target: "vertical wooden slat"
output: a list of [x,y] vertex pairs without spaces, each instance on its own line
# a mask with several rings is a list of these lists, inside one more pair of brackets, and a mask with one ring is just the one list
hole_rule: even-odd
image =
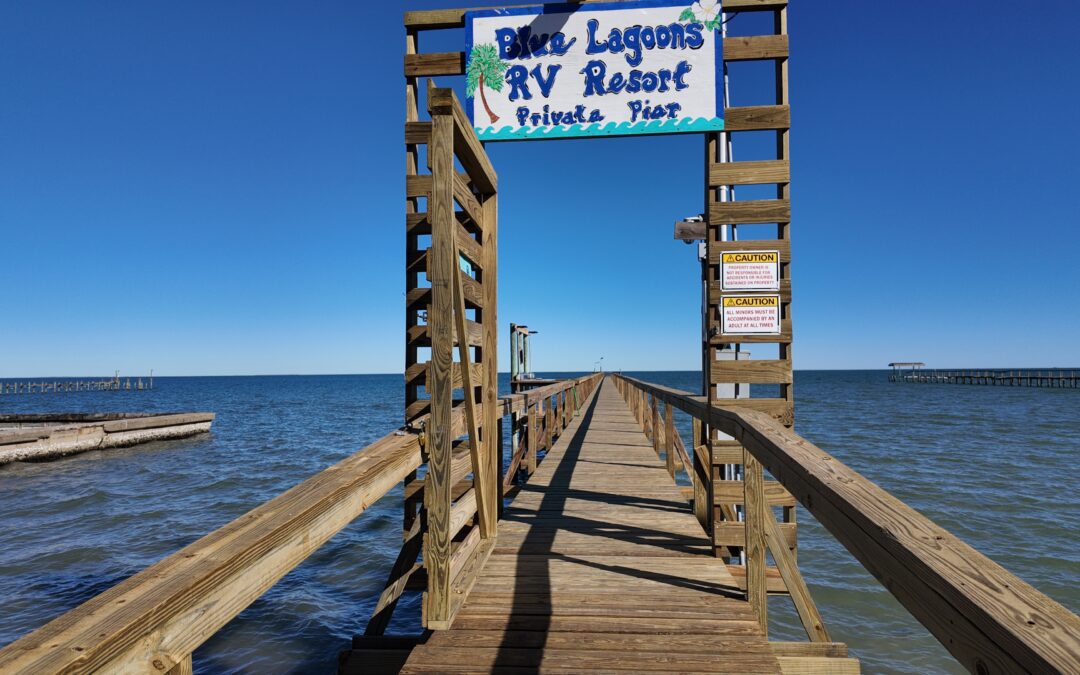
[[666,457],[666,466],[670,475],[674,478],[676,471],[674,439],[675,433],[673,419],[673,413],[671,405],[665,401],[664,406],[664,449]]
[[[405,371],[418,362],[418,349],[413,342],[408,339],[409,331],[418,325],[418,310],[407,309],[405,320]],[[406,104],[406,123],[418,121],[418,101],[417,82],[415,77],[407,77],[405,94]],[[418,173],[418,149],[416,144],[406,144],[406,180]],[[417,505],[407,500],[404,504],[403,523],[403,537],[407,538],[417,516]],[[414,259],[418,252],[419,235],[406,233],[406,261]],[[409,292],[417,288],[419,274],[412,266],[406,265],[405,291],[408,298]],[[419,382],[406,383],[405,406],[406,411],[418,400]],[[406,29],[405,54],[416,54],[418,46],[418,37],[415,29]],[[414,198],[406,198],[406,212],[407,216],[418,212],[418,200]],[[406,484],[416,479],[417,474],[414,470],[405,479]],[[405,423],[408,424],[412,422],[407,413]]]
[[[481,271],[485,304],[480,313],[480,320],[483,325],[483,341],[480,353],[484,368],[484,378],[482,395],[483,411],[482,429],[484,453],[487,458],[488,483],[492,486],[501,486],[501,417],[498,412],[498,322],[496,310],[497,306],[497,194],[485,195],[482,201],[483,235],[483,266]],[[495,536],[498,513],[501,509],[502,499],[498,498],[495,503],[486,503],[487,518],[492,524],[490,535]]]
[[650,422],[652,430],[652,442],[654,451],[659,457],[661,450],[661,442],[659,430],[660,425],[659,420],[659,409],[657,397],[652,395],[650,405]]
[[762,467],[756,458],[744,449],[743,454],[744,476],[744,520],[747,592],[747,598],[756,614],[761,628],[767,634],[768,625],[767,616],[767,591],[764,528],[764,510],[770,508],[765,500],[763,472]]
[[458,276],[458,265],[454,257],[454,229],[455,221],[453,197],[454,162],[453,157],[453,118],[449,115],[434,115],[432,122],[432,132],[428,150],[428,163],[432,173],[432,192],[427,208],[432,231],[427,267],[432,289],[432,303],[427,317],[431,344],[431,363],[426,387],[431,397],[430,418],[427,432],[428,472],[425,480],[424,501],[429,519],[424,559],[428,574],[428,587],[424,602],[425,623],[449,620],[451,606],[450,585],[451,538],[449,528],[451,501],[452,418],[453,282]]
[[[467,335],[465,302],[462,277],[459,272],[453,275],[454,301],[454,312],[458,342],[462,387],[464,394],[464,403],[473,473],[481,538],[486,539],[494,536],[495,520],[493,515],[495,486],[491,479],[489,467],[491,463],[491,450],[480,439],[476,408],[476,383],[473,382]],[[455,243],[452,258],[453,264],[457,268],[460,253]],[[433,238],[435,228],[442,224],[433,224]],[[456,235],[450,233],[451,240]]]
[[703,466],[697,449],[703,444],[703,422],[695,417],[692,422],[692,435],[693,451],[689,453],[694,463],[695,478],[694,483],[694,513],[702,527],[709,535],[711,540],[713,535],[709,517],[712,507],[708,490],[712,482],[711,477],[712,466]]
[[531,476],[535,472],[537,465],[537,455],[538,443],[536,403],[527,404],[526,426],[527,424],[526,437],[527,446],[526,457],[526,467],[528,475]]

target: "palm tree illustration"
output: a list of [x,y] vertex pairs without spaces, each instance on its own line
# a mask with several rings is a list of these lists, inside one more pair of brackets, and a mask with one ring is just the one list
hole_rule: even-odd
[[507,67],[499,56],[497,48],[492,44],[482,44],[474,47],[471,52],[466,71],[466,92],[471,98],[479,88],[481,101],[493,125],[499,118],[491,109],[486,99],[484,92],[485,85],[496,92],[501,92],[503,85],[503,80]]

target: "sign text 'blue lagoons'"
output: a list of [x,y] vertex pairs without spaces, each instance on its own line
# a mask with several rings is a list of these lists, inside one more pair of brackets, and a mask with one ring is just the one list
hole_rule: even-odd
[[716,0],[701,0],[692,4],[666,0],[481,10],[467,13],[466,93],[468,111],[480,140],[505,140],[716,131],[723,129],[722,44],[720,36],[720,3]]

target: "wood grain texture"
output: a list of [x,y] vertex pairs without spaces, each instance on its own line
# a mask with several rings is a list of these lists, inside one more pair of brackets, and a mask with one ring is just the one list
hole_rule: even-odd
[[426,388],[430,396],[430,417],[427,431],[428,472],[425,480],[424,505],[427,515],[427,532],[425,537],[424,558],[428,582],[423,611],[426,622],[448,620],[451,609],[450,585],[451,535],[449,527],[451,511],[451,467],[453,440],[458,436],[452,430],[453,382],[452,373],[453,353],[455,282],[462,276],[455,257],[453,202],[455,174],[453,160],[453,119],[444,114],[432,118],[433,131],[428,150],[428,162],[433,178],[428,210],[432,226],[428,271],[431,288],[427,289],[428,325],[432,344]]
[[758,161],[740,161],[721,163],[710,163],[708,167],[708,179],[710,187],[779,183],[790,182],[790,166],[787,160],[760,160]]
[[744,532],[745,538],[744,549],[746,561],[747,600],[755,611],[759,625],[766,634],[768,630],[767,584],[765,570],[767,564],[764,525],[765,517],[764,513],[769,507],[764,494],[764,483],[762,466],[754,456],[744,451],[743,465],[745,478],[743,482],[744,492]]
[[784,59],[788,58],[788,35],[763,35],[761,36],[750,36],[728,37],[723,40],[723,60],[728,61],[743,61]]
[[791,363],[785,360],[747,360],[715,361],[711,363],[712,383],[739,383],[762,384],[790,383],[793,379]]
[[[728,672],[778,673],[780,668],[726,564],[712,557],[711,546],[657,453],[609,378],[596,392],[585,391],[580,415],[566,415],[568,424],[532,477],[506,509],[491,554],[448,629],[437,631],[413,652],[401,672],[455,672],[508,668],[612,671],[713,672],[723,663]],[[548,414],[561,427],[561,407],[546,400]],[[653,414],[651,405],[642,404],[646,419]]]
[[700,396],[626,378],[693,415],[708,416],[711,424],[725,433],[737,434],[746,449],[842,544],[971,672],[1074,672],[1080,663],[1080,618],[850,468],[763,413],[726,406],[713,406],[706,411]]
[[720,202],[714,202],[710,205],[709,214],[709,221],[711,225],[724,224],[745,224],[787,222],[791,220],[790,205],[787,200],[778,199],[774,200],[759,200]]

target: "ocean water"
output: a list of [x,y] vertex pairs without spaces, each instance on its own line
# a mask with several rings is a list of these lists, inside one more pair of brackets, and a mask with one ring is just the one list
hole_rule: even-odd
[[[0,599],[0,646],[11,641],[390,432],[402,422],[403,388],[401,375],[156,378],[153,392],[90,392],[0,397],[0,412],[210,410],[218,414],[211,435],[80,455],[54,462],[0,466]],[[1080,553],[1076,546],[1080,525],[1080,391],[947,385],[889,384],[885,371],[799,371],[795,377],[797,431],[1075,612],[1080,611]],[[400,543],[401,490],[397,487],[195,652],[198,672],[334,672],[337,654],[365,625]],[[963,672],[937,643],[806,511],[799,511],[799,562],[834,640],[846,642],[867,673]],[[772,638],[804,638],[787,598],[770,600]],[[700,374],[689,372],[626,373],[656,383],[697,391]],[[389,632],[407,632],[419,619],[418,595],[409,594],[398,609]],[[677,415],[684,437],[689,439],[689,421]]]

